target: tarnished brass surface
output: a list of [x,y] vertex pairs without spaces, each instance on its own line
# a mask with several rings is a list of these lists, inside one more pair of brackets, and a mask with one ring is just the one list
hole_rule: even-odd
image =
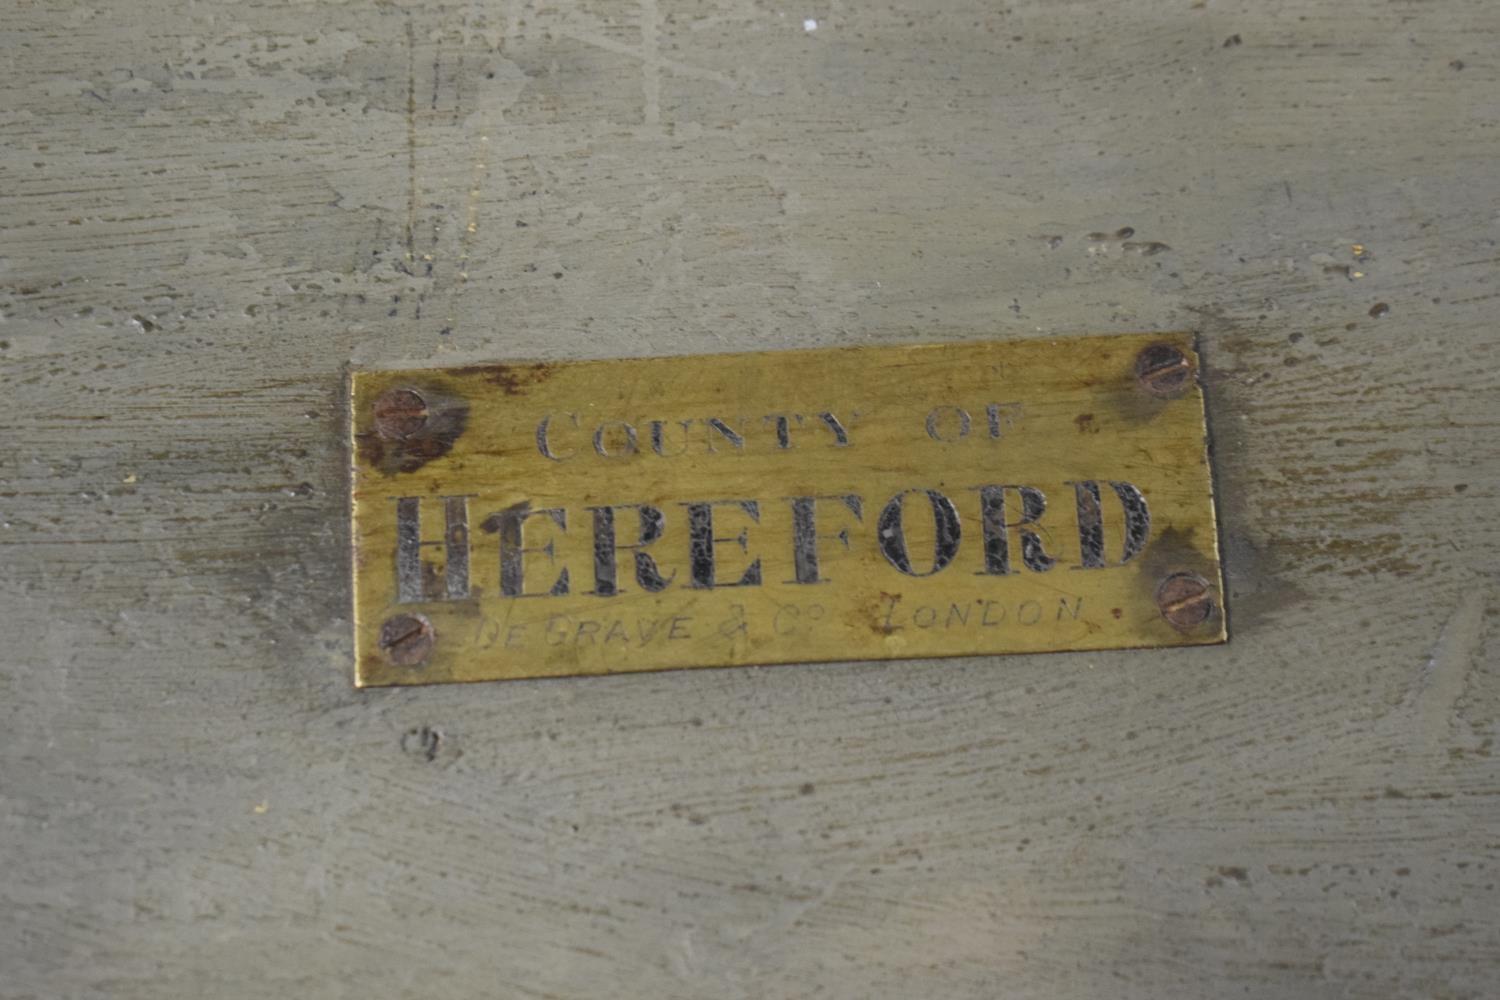
[[985,342],[354,373],[351,382],[356,683],[364,686],[625,672],[677,667],[1209,644],[1226,636],[1203,403],[1191,335],[1155,334],[1018,342]]

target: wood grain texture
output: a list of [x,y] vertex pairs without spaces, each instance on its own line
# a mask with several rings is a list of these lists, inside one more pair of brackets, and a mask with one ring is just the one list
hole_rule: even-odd
[[[1500,8],[1488,0],[1339,4],[1302,0],[928,2],[901,5],[716,3],[8,2],[0,22],[0,718],[0,997],[1483,997],[1500,981],[1497,625],[1500,621],[1500,338],[1496,334]],[[1203,333],[1232,614],[1229,646],[1192,650],[727,670],[411,690],[352,689],[341,394],[344,368],[1185,328]]]

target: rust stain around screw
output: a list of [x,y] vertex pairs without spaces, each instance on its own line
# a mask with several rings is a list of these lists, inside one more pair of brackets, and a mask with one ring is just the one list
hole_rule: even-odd
[[1208,581],[1199,575],[1188,572],[1179,572],[1169,576],[1159,585],[1156,595],[1157,604],[1164,618],[1175,628],[1182,631],[1188,631],[1206,622],[1214,613],[1215,607]]
[[427,403],[420,394],[410,389],[399,388],[387,390],[374,401],[372,409],[375,430],[383,438],[394,441],[402,441],[422,430],[428,421],[429,413]]
[[1171,344],[1154,344],[1143,349],[1136,358],[1135,373],[1137,381],[1145,390],[1153,395],[1164,398],[1176,395],[1187,387],[1193,376],[1193,364],[1181,350]]
[[378,645],[389,661],[398,666],[415,666],[421,664],[430,653],[435,643],[435,631],[431,623],[426,617],[416,614],[398,614],[386,620],[382,625]]
[[388,476],[413,472],[430,462],[448,454],[467,425],[469,405],[466,399],[449,389],[430,382],[422,384],[409,383],[384,389],[364,404],[370,425],[354,434],[357,462]]

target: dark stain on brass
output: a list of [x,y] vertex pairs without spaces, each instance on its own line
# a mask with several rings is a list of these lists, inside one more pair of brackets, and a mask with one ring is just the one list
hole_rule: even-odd
[[1156,600],[1163,617],[1175,628],[1181,631],[1188,631],[1208,621],[1215,609],[1208,581],[1195,573],[1180,572],[1167,577],[1157,589]]
[[500,364],[471,366],[456,369],[455,373],[461,375],[475,375],[500,388],[508,395],[522,395],[529,388],[545,381],[552,375],[554,365],[546,363],[531,363],[529,364]]
[[1137,356],[1134,370],[1138,384],[1152,395],[1162,398],[1168,398],[1179,394],[1188,387],[1193,376],[1193,364],[1180,349],[1170,344],[1154,344],[1143,349]]
[[370,406],[367,429],[355,435],[359,460],[387,476],[412,472],[448,453],[467,425],[470,405],[462,397],[435,387],[419,386],[400,386],[389,389],[377,396]]
[[431,622],[424,616],[418,614],[402,613],[388,619],[382,624],[378,645],[382,652],[391,663],[398,666],[417,666],[426,660],[435,644],[436,634]]

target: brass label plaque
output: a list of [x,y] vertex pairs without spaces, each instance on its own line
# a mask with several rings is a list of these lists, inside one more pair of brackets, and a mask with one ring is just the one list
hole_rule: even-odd
[[356,684],[367,686],[611,673],[685,667],[1208,644],[1226,639],[1204,409],[1191,335],[1155,334],[1018,342],[979,342],[355,373],[351,376],[352,513]]

